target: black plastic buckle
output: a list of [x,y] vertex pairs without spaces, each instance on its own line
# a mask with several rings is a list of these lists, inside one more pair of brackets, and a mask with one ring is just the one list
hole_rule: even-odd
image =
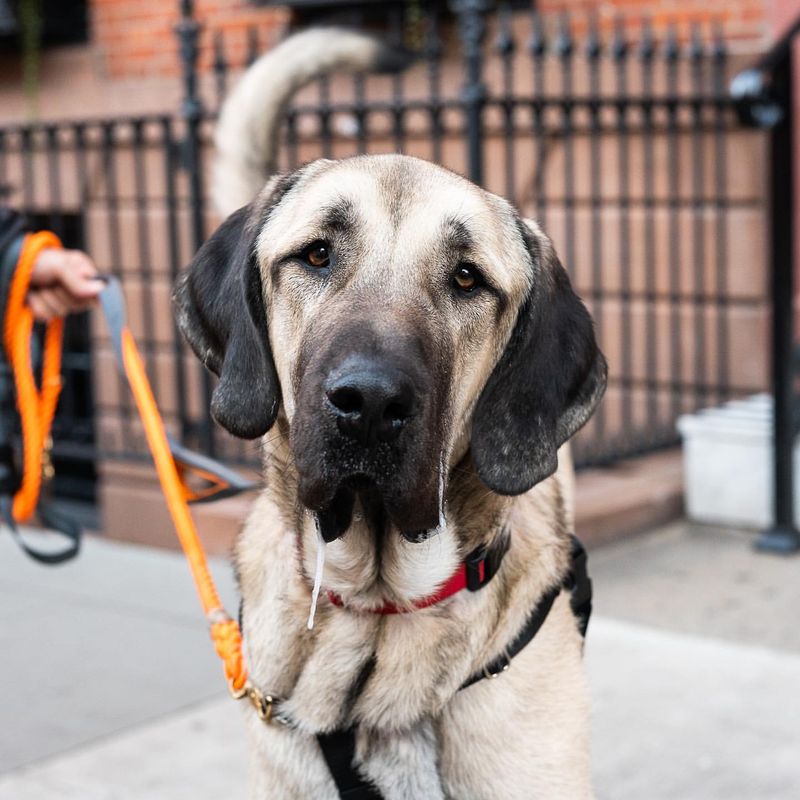
[[487,581],[486,577],[487,565],[486,559],[488,548],[482,546],[468,555],[465,559],[467,589],[472,592],[478,591]]
[[510,546],[510,535],[504,530],[491,546],[483,545],[470,553],[464,560],[466,571],[467,589],[472,592],[478,591],[489,582],[499,570],[504,557]]

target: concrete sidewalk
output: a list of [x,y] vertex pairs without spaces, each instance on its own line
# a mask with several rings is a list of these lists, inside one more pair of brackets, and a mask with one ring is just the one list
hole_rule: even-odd
[[[246,758],[238,708],[224,694],[220,669],[208,643],[185,565],[177,555],[91,539],[78,563],[49,571],[25,561],[5,535],[0,538],[0,800],[218,800],[245,796]],[[597,602],[587,647],[587,662],[594,695],[594,769],[598,797],[607,800],[787,800],[800,796],[800,638],[794,623],[800,603],[800,558],[783,560],[752,554],[746,535],[676,525],[644,537],[597,550],[590,555]],[[214,564],[230,609],[236,606],[229,567],[220,561]]]

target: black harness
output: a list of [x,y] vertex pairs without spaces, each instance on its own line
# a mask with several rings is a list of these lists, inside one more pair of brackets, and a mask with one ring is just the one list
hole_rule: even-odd
[[[587,555],[578,538],[571,536],[571,567],[562,583],[555,586],[542,597],[532,610],[524,626],[505,649],[501,655],[465,681],[459,689],[464,690],[483,679],[496,677],[509,668],[511,660],[530,643],[544,623],[556,599],[564,589],[570,592],[570,605],[575,616],[580,633],[585,638],[592,608],[592,588],[587,569]],[[354,765],[355,749],[355,729],[350,729],[317,735],[317,740],[342,800],[383,800],[381,795],[370,782],[360,776]],[[496,571],[495,567],[481,585],[486,585]],[[500,560],[508,548],[504,547],[501,551]]]

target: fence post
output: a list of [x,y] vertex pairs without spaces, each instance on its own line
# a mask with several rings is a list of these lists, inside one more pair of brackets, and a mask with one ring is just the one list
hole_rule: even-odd
[[[200,127],[204,111],[202,101],[198,93],[197,78],[198,41],[201,26],[194,17],[194,0],[180,0],[180,20],[175,27],[175,32],[178,37],[183,81],[183,100],[181,106],[181,115],[185,123],[185,138],[183,142],[182,164],[189,177],[189,204],[191,244],[193,251],[199,249],[205,239],[203,179],[202,172]],[[215,453],[214,424],[210,414],[212,383],[207,371],[203,369],[202,376],[205,415],[198,432],[199,443],[204,452],[212,457]]]
[[483,111],[487,88],[483,82],[483,41],[486,31],[485,14],[491,6],[490,0],[450,0],[451,10],[457,15],[459,37],[463,48],[465,71],[465,80],[461,94],[465,110],[466,134],[468,149],[468,176],[474,182],[480,185],[483,181]]
[[794,166],[792,57],[788,54],[773,71],[773,83],[778,93],[777,99],[784,111],[781,121],[771,129],[769,174],[771,259],[772,345],[771,363],[774,404],[774,523],[758,540],[757,549],[789,553],[800,548],[800,536],[794,522],[794,483],[793,454],[795,437],[794,414],[793,315],[794,283]]
[[791,553],[800,550],[800,535],[794,521],[794,471],[793,456],[795,437],[794,406],[794,384],[795,380],[793,314],[794,288],[794,211],[793,70],[792,45],[800,27],[797,22],[785,37],[753,68],[740,73],[732,82],[731,91],[739,105],[739,112],[744,122],[770,129],[769,182],[770,291],[772,312],[771,327],[772,339],[771,372],[774,407],[773,438],[774,522],[756,541],[757,550],[779,553]]

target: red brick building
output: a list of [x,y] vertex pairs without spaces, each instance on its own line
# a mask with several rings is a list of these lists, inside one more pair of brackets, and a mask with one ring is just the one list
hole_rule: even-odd
[[[173,0],[67,0],[77,15],[83,15],[83,42],[46,44],[42,53],[37,115],[42,119],[172,110],[179,101],[179,62],[175,26],[179,18],[179,1]],[[609,27],[620,16],[631,26],[638,25],[643,15],[651,18],[656,30],[674,22],[685,36],[691,23],[719,21],[733,51],[753,52],[770,41],[797,5],[791,0],[592,0],[539,0],[538,7],[544,15],[568,9],[578,30],[592,14],[598,14],[601,24]],[[243,65],[250,46],[249,32],[257,26],[259,45],[264,49],[277,40],[294,20],[326,19],[333,11],[322,0],[317,11],[308,12],[309,3],[302,4],[304,12],[274,3],[265,4],[246,0],[196,0],[196,15],[203,25],[200,68],[207,73],[213,61],[212,44],[214,35],[221,32],[231,64]],[[0,123],[23,120],[30,115],[30,106],[22,89],[19,51],[13,46],[14,34],[0,35]],[[15,0],[3,0],[10,9]]]
[[[693,385],[695,365],[724,378],[732,394],[749,392],[766,386],[766,245],[763,135],[726,128],[723,160],[709,104],[704,126],[693,124],[689,105],[672,135],[662,113],[657,136],[642,129],[642,106],[634,104],[623,139],[613,133],[618,121],[610,104],[601,134],[583,112],[580,132],[565,140],[557,136],[564,109],[544,113],[554,135],[530,143],[533,117],[522,115],[511,138],[512,186],[508,182],[508,137],[504,138],[502,107],[487,109],[486,185],[516,201],[525,214],[542,212],[536,188],[547,185],[546,226],[600,324],[613,375],[602,420],[609,443],[631,423],[645,431],[652,408],[672,426],[675,414],[700,402],[694,390],[676,393],[672,384]],[[0,138],[0,181],[9,201],[47,220],[56,217],[75,226],[99,266],[123,277],[134,332],[145,345],[148,368],[168,424],[180,435],[184,418],[203,419],[202,371],[196,361],[176,348],[168,300],[174,270],[192,255],[189,188],[180,168],[182,86],[176,27],[180,19],[178,0],[52,0],[60,9],[75,8],[71,37],[46,29],[35,101],[23,90],[21,54],[4,28],[0,1]],[[653,74],[654,89],[664,94],[671,79],[678,91],[702,96],[709,92],[709,73],[696,80],[687,54],[697,31],[703,36],[705,59],[711,58],[711,38],[722,38],[728,57],[716,91],[725,91],[729,74],[753,60],[800,11],[799,0],[539,0],[537,5],[553,42],[565,10],[576,42],[570,91],[582,97],[594,92],[593,80],[608,95],[617,91],[618,71],[607,47],[595,75],[583,45],[590,25],[597,24],[605,41],[621,36],[637,59],[644,18],[660,43],[674,30],[684,57],[672,76],[661,60]],[[91,330],[92,408],[107,529],[128,537],[168,529],[150,470],[109,454],[143,450],[142,435],[118,382],[105,333],[98,322]],[[242,67],[252,53],[267,48],[293,26],[342,14],[338,1],[295,2],[292,8],[262,0],[195,0],[195,18],[202,24],[199,59],[200,89],[208,108],[215,108],[219,45],[232,68]],[[397,142],[391,113],[375,115],[365,147],[371,151],[403,150],[467,172],[459,112],[442,112],[447,131],[434,149],[427,112],[404,112],[402,148]],[[355,153],[360,141],[353,113],[331,114],[329,143],[323,143],[317,118],[298,118],[293,158],[302,161],[319,156],[327,145],[333,156]],[[523,45],[531,33],[530,3],[519,1],[512,19],[519,57],[512,70],[519,96],[536,95],[530,55]],[[455,98],[463,79],[455,32],[446,14],[442,19],[441,92]],[[14,128],[34,115],[40,120],[110,120],[114,125],[89,124],[78,147],[74,128]],[[430,78],[423,63],[411,69],[403,86],[404,98],[425,97]],[[540,73],[551,92],[563,91],[563,66],[550,54]],[[629,93],[642,92],[648,70],[637,61],[627,75]],[[485,79],[498,92],[504,79],[501,58],[487,61]],[[332,81],[329,101],[352,98],[352,81]],[[391,5],[363,2],[368,23],[376,26]],[[390,100],[398,89],[385,77],[370,84],[375,95]],[[223,456],[253,458],[254,450],[224,442]],[[704,292],[717,296],[698,316],[698,261]],[[403,0],[410,20],[423,0]],[[312,105],[321,99],[313,86],[302,97]],[[490,44],[498,33],[496,19],[486,35]],[[699,344],[693,333],[701,322],[705,335]],[[671,331],[678,326],[685,335],[677,342]],[[207,210],[206,230],[217,221]],[[536,160],[539,143],[547,158]],[[725,260],[724,286],[718,267]]]

